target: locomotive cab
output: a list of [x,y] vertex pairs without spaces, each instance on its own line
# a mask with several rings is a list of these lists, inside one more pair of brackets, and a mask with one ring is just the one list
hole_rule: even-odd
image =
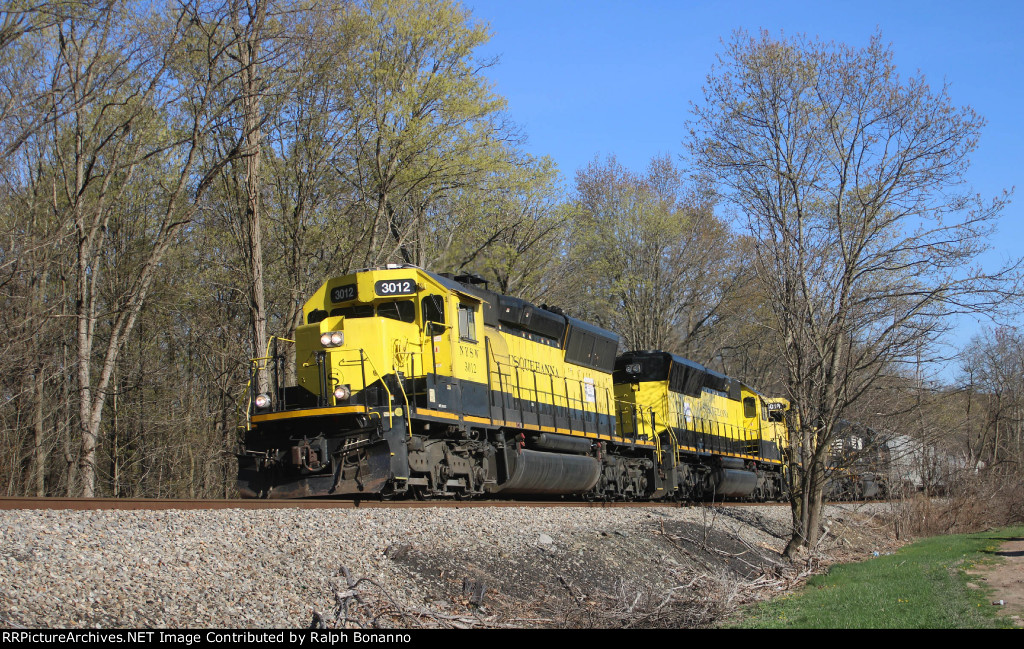
[[296,329],[296,387],[306,394],[294,400],[296,407],[314,403],[319,406],[360,404],[366,407],[407,406],[418,397],[441,409],[452,409],[451,386],[426,381],[429,375],[473,380],[480,378],[471,363],[454,363],[453,356],[472,356],[479,353],[479,328],[480,300],[432,281],[430,277],[411,267],[396,267],[335,278],[325,283],[304,306],[304,324]]

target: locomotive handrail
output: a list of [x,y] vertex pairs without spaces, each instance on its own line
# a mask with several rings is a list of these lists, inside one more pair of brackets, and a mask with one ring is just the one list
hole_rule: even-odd
[[[366,353],[364,348],[337,349],[331,350],[337,359],[334,365],[340,368],[347,366],[359,366],[362,377],[363,391],[366,395],[367,386],[365,365],[368,363],[374,375],[381,380],[382,385],[388,397],[388,404],[389,426],[393,426],[393,417],[390,406],[394,397],[384,378],[374,364],[370,355]],[[327,387],[326,383],[321,386],[321,397],[326,398]],[[302,366],[309,366],[310,364],[307,360]],[[364,405],[369,409],[368,400]],[[354,358],[357,353],[359,358]],[[325,361],[325,372],[327,364]],[[351,360],[348,356],[352,356]]]
[[[677,424],[682,423],[678,428],[693,433],[693,442],[697,444],[698,452],[723,453],[737,455],[749,455],[763,458],[763,453],[760,449],[763,441],[759,435],[757,428],[726,423],[715,419],[700,417],[692,417],[690,423],[681,422],[677,416]],[[757,449],[754,448],[753,442],[757,442]],[[668,427],[671,431],[674,427]]]
[[[412,381],[412,391],[414,398],[411,406],[415,408],[415,396],[417,393],[415,387],[415,383],[417,376],[415,368],[415,357],[418,355],[422,357],[426,354],[422,349],[422,343],[413,341],[409,344],[417,345],[421,347],[421,351],[397,351],[394,353],[395,357],[403,356],[407,357],[410,365],[410,374],[408,378]],[[408,396],[405,392],[404,385],[400,382],[407,408],[411,407]],[[425,360],[421,360],[424,379],[427,375]],[[393,368],[397,376],[399,371],[395,366]]]
[[[381,384],[384,388],[388,396],[388,405],[387,409],[389,417],[389,427],[393,427],[393,414],[391,404],[393,400],[393,396],[385,380],[383,375],[380,374],[369,355],[365,353],[363,348],[359,348],[360,356],[361,361],[369,362],[369,364],[376,377],[381,379]],[[364,391],[366,388],[365,381],[364,383]]]
[[[592,411],[587,409],[586,404],[590,403],[585,397],[585,381],[568,377],[561,377],[554,374],[518,366],[499,360],[497,356],[492,356],[496,369],[499,393],[508,395],[520,404],[517,410],[521,421],[529,411],[523,407],[523,401],[529,401],[536,404],[533,414],[536,425],[540,426],[540,415],[550,405],[552,418],[557,417],[559,408],[564,408],[569,430],[573,431],[572,420],[580,421],[582,433],[601,434],[601,414],[598,410],[598,390],[602,391],[610,411],[606,416],[613,414],[610,407],[611,391],[608,387],[594,385],[595,395]],[[537,376],[547,376],[551,387],[550,391],[542,390]],[[554,378],[561,378],[565,388],[564,394],[554,390]],[[533,387],[529,385],[530,381],[520,377],[520,372],[532,374]],[[588,431],[587,416],[594,415],[592,431]],[[572,396],[575,391],[569,384],[570,380],[578,387],[580,396]],[[607,435],[614,434],[609,421],[605,426]],[[505,408],[504,397],[502,397],[503,418],[507,419]],[[549,397],[550,403],[545,403],[540,397]],[[504,391],[507,384],[508,392]],[[563,406],[557,402],[563,401]]]
[[[255,395],[253,394],[257,388],[253,380],[258,372],[266,368],[268,364],[264,363],[261,367],[260,361],[279,360],[279,355],[270,353],[271,345],[276,343],[277,340],[293,343],[297,341],[277,336],[271,335],[268,339],[264,357],[254,357],[250,359],[251,368],[248,381],[245,388],[245,394],[247,401],[243,409],[245,421],[245,429],[249,430],[251,426],[252,407]],[[271,392],[271,396],[273,403],[277,402],[278,396],[277,394],[280,388],[276,375],[276,366],[275,368],[275,383],[274,388]]]
[[[392,367],[395,371],[396,381],[398,384],[402,394],[405,406],[404,413],[406,421],[406,426],[409,438],[412,438],[412,428],[410,420],[411,415],[408,395],[405,389],[404,381],[401,375],[393,365]],[[389,413],[391,412],[391,408],[389,408]]]
[[[679,465],[681,458],[679,451],[679,446],[673,427],[669,426],[666,426],[666,430],[670,438],[674,450],[673,457],[673,461],[674,467]],[[660,464],[662,453],[660,442],[660,435],[655,435],[656,443],[657,455]]]
[[[621,438],[628,438],[631,430],[634,441],[642,437],[649,440],[657,438],[657,432],[654,420],[654,409],[648,406],[646,414],[650,414],[650,424],[644,415],[644,408],[636,403],[614,398],[616,422],[616,430]],[[651,431],[644,431],[649,426]]]

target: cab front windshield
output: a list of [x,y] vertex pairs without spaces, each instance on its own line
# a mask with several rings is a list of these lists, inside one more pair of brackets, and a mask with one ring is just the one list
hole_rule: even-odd
[[[331,317],[341,316],[347,319],[367,318],[377,316],[409,323],[415,322],[416,317],[415,310],[415,303],[411,300],[393,300],[380,303],[376,305],[370,304],[359,304],[335,308],[329,313]],[[323,317],[315,318],[315,313],[310,315],[310,323],[324,319]]]

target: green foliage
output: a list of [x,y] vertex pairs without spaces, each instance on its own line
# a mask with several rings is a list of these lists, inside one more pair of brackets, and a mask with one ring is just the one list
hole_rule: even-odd
[[1012,625],[1004,620],[994,619],[994,610],[984,589],[968,587],[972,579],[964,572],[980,564],[990,564],[1001,540],[1023,534],[1024,528],[1011,529],[979,534],[933,537],[906,547],[893,554],[872,558],[860,563],[836,565],[826,574],[812,578],[800,593],[756,606],[746,612],[740,625],[749,628],[988,628]]
[[560,274],[562,239],[570,213],[560,201],[557,170],[550,159],[535,160],[524,157],[487,174],[480,185],[464,188],[438,200],[431,212],[426,249],[430,269],[475,272],[489,280],[497,291],[539,302],[547,298],[552,292],[548,282]]
[[[234,481],[231,460],[237,423],[236,400],[248,377],[256,266],[261,265],[269,333],[291,338],[303,301],[325,278],[363,266],[405,260],[440,270],[472,270],[490,275],[507,289],[534,298],[544,290],[546,252],[558,247],[563,213],[558,210],[557,172],[548,160],[533,160],[518,150],[518,135],[504,115],[504,102],[483,74],[492,62],[477,58],[476,49],[489,38],[488,28],[455,3],[438,0],[387,2],[375,0],[146,3],[116,1],[10,6],[0,27],[0,72],[8,91],[0,101],[0,143],[9,161],[0,175],[0,297],[7,367],[0,375],[7,398],[0,412],[0,455],[5,493],[80,493],[79,484],[95,485],[96,495],[229,495]],[[252,253],[261,238],[263,263]]]
[[396,2],[373,0],[355,6],[352,16],[357,36],[344,77],[351,143],[342,177],[352,188],[362,217],[364,250],[361,266],[370,266],[387,261],[427,262],[422,234],[434,230],[431,207],[442,197],[486,184],[487,176],[509,162],[510,153],[505,144],[514,140],[503,118],[504,99],[494,93],[490,82],[480,73],[492,62],[475,59],[474,50],[490,38],[486,26],[473,20],[469,12],[454,4],[438,0],[403,0]]

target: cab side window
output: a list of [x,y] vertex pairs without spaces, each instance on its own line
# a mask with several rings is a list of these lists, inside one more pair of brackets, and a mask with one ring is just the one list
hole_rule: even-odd
[[459,331],[460,339],[472,342],[477,342],[476,334],[475,313],[475,309],[473,305],[468,305],[460,303],[458,308],[459,324]]
[[445,314],[444,313],[444,300],[442,296],[436,295],[429,295],[424,297],[421,303],[424,324],[428,326],[428,335],[440,335],[444,333]]
[[756,402],[755,397],[747,397],[743,399],[744,413],[744,418],[753,418],[757,417]]

